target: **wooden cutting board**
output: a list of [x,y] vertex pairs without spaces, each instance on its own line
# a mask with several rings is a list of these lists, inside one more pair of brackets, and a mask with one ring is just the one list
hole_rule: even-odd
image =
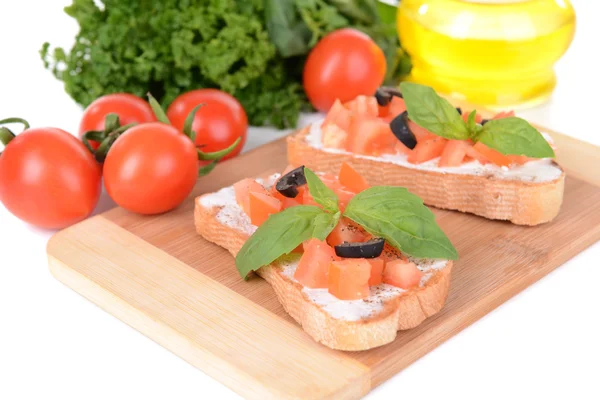
[[450,211],[435,210],[439,223],[457,248],[461,258],[454,267],[449,297],[445,309],[415,329],[398,333],[397,339],[391,344],[365,352],[343,352],[331,350],[313,341],[285,312],[267,283],[258,277],[246,282],[239,277],[230,253],[196,235],[193,218],[194,197],[249,177],[283,169],[286,164],[285,140],[268,144],[218,166],[210,176],[200,179],[192,195],[175,211],[160,216],[139,216],[117,208],[57,233],[48,244],[49,266],[55,277],[82,295],[246,398],[330,399],[359,398],[440,344],[600,239],[600,149],[559,134],[552,134],[560,149],[559,160],[568,172],[562,211],[554,222],[536,227],[523,227]]

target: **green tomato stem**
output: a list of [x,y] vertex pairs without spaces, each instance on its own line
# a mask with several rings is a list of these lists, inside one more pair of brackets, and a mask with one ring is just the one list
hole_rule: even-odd
[[203,151],[198,150],[198,159],[204,161],[209,160],[218,160],[224,157],[233,151],[241,141],[241,138],[238,138],[234,143],[225,149],[215,152],[207,153],[201,152]]
[[203,103],[198,105],[190,112],[186,118],[184,125],[183,131],[185,135],[189,137],[194,143],[196,138],[196,133],[192,129],[194,118],[198,110],[206,104]]
[[[5,127],[0,127],[0,142],[6,147],[16,136],[11,130]],[[23,125],[25,130],[29,129],[30,127],[29,123],[25,120],[20,118],[7,118],[0,121],[0,125],[14,123],[19,123]],[[2,153],[0,151],[0,156]]]
[[210,173],[215,167],[220,160],[221,159],[216,159],[218,160],[215,160],[205,166],[204,166],[199,169],[198,176],[201,177],[206,175]]
[[156,99],[154,98],[150,92],[147,93],[147,94],[149,101],[149,103],[158,121],[170,125],[170,122],[164,111]]
[[20,118],[13,117],[15,118],[8,118],[1,120],[0,121],[0,125],[2,125],[12,123],[19,123],[23,125],[24,126],[23,130],[26,130],[30,128],[30,126],[28,122],[24,119]]
[[82,141],[86,148],[93,154],[95,154],[95,151],[89,142],[91,140],[100,143],[106,138],[106,136],[105,132],[101,131],[89,131],[84,133],[82,137]]

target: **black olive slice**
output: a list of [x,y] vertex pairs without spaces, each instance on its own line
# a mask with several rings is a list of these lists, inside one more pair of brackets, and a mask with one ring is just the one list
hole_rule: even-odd
[[456,108],[456,109],[458,113],[458,114],[462,116],[462,109],[459,107]]
[[482,119],[480,124],[483,126],[484,125],[488,122],[489,122],[489,119]]
[[284,175],[277,181],[276,186],[276,190],[284,196],[290,198],[294,198],[299,194],[297,187],[307,184],[306,178],[304,172],[304,166],[300,166]]
[[391,101],[394,96],[398,97],[403,98],[402,93],[398,89],[391,87],[381,87],[376,90],[375,97],[377,101],[378,105],[383,107],[388,105]]
[[384,238],[375,238],[366,242],[352,243],[345,243],[335,246],[335,251],[337,256],[345,258],[376,258],[382,254],[385,242]]
[[394,118],[390,123],[390,127],[393,133],[399,141],[400,140],[408,149],[414,149],[417,143],[416,137],[409,128],[408,123],[408,113],[409,112],[405,111]]

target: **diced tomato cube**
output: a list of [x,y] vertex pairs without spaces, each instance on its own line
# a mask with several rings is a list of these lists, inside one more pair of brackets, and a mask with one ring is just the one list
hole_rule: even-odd
[[345,149],[347,144],[348,138],[348,134],[346,131],[334,124],[327,124],[322,129],[322,138],[323,146],[327,148]]
[[512,162],[510,156],[505,155],[501,153],[494,149],[490,148],[481,142],[477,142],[473,147],[473,151],[474,150],[481,155],[490,162],[498,166],[510,166]]
[[281,201],[282,209],[286,209],[288,208],[297,206],[302,204],[298,200],[290,198],[284,197],[283,197],[283,200]]
[[371,264],[371,270],[370,277],[368,283],[371,286],[377,285],[382,283],[384,267],[385,267],[385,261],[380,258],[375,258],[366,260]]
[[338,100],[336,100],[328,112],[324,121],[321,126],[323,128],[332,123],[348,133],[352,119],[352,112],[347,108]]
[[328,277],[328,289],[329,293],[342,300],[352,300],[363,299],[369,296],[369,281],[371,273],[371,264],[365,259],[344,259],[346,260],[332,262],[329,266]]
[[426,129],[409,120],[408,122],[408,126],[410,130],[415,136],[417,143],[423,142],[426,141],[439,137],[430,132]]
[[352,112],[354,117],[378,117],[379,111],[377,101],[374,96],[369,96],[359,95],[353,100],[344,104],[345,107]]
[[393,96],[390,102],[387,106],[379,106],[379,117],[383,118],[388,123],[397,116],[406,111],[406,106],[403,98]]
[[332,247],[317,239],[311,239],[303,244],[304,251],[297,268],[294,274],[294,278],[303,285],[310,288],[328,288],[328,273],[330,264],[334,261],[338,259]]
[[433,159],[437,157],[441,156],[447,141],[446,139],[440,137],[436,137],[433,139],[418,142],[410,155],[408,156],[407,161],[414,164],[422,163]]
[[237,204],[243,209],[246,214],[250,215],[249,200],[249,192],[261,193],[269,196],[269,192],[259,183],[255,180],[250,178],[246,178],[238,182],[233,185]]
[[466,156],[468,148],[471,147],[470,143],[466,141],[454,140],[449,140],[445,146],[438,164],[438,166],[443,167],[453,167],[460,166],[463,162]]
[[510,111],[506,111],[497,113],[492,119],[500,119],[509,117],[513,117],[515,116],[515,112],[512,110]]
[[335,246],[347,242],[349,243],[362,242],[366,241],[369,236],[365,230],[357,224],[347,218],[342,217],[336,226],[327,238],[327,243],[331,246]]
[[383,251],[379,258],[383,259],[386,263],[393,261],[400,260],[406,260],[406,257],[404,256],[400,250],[392,246],[386,241]]
[[253,225],[258,226],[262,225],[268,218],[271,215],[281,211],[281,201],[272,196],[271,195],[257,192],[249,192],[249,212],[248,214]]
[[422,277],[422,273],[414,263],[402,260],[397,260],[386,263],[383,275],[383,282],[403,289],[409,289],[419,284]]
[[349,132],[350,136],[348,143],[348,150],[358,154],[378,155],[392,152],[397,140],[390,128],[389,124],[377,118],[360,118],[353,121]]
[[351,166],[347,163],[343,162],[340,169],[339,176],[339,182],[351,191],[355,193],[359,193],[369,188],[370,186],[364,177],[363,177]]

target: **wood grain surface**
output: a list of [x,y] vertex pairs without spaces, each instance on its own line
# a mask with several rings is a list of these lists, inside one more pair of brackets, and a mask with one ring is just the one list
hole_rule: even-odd
[[258,278],[246,282],[240,279],[231,256],[223,249],[206,241],[196,234],[193,219],[193,199],[199,194],[213,191],[248,176],[258,176],[283,169],[286,164],[285,139],[268,144],[218,166],[211,175],[200,180],[191,196],[177,210],[158,216],[139,216],[117,208],[60,232],[48,244],[49,268],[57,278],[101,307],[247,398],[331,399],[358,398],[443,342],[600,239],[600,188],[589,182],[600,185],[600,149],[557,133],[556,141],[560,147],[559,158],[568,174],[562,211],[553,222],[535,227],[524,227],[450,211],[434,210],[439,223],[457,248],[461,259],[454,266],[449,298],[444,309],[415,329],[401,332],[392,344],[364,352],[337,352],[313,342],[285,312],[267,283]]

